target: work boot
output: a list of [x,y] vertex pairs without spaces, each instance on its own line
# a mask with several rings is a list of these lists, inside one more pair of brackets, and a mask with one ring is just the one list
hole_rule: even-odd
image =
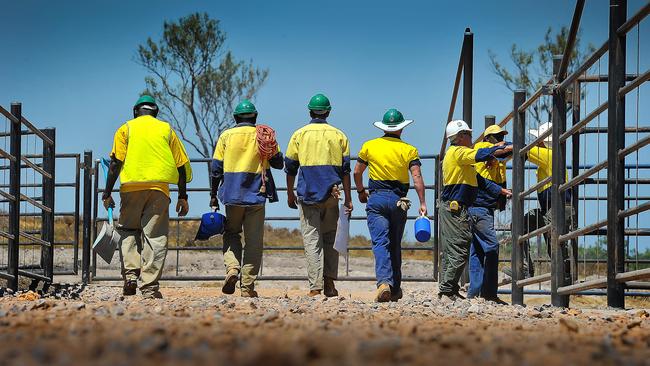
[[124,282],[123,291],[123,295],[126,296],[132,296],[136,294],[137,286],[137,281],[135,280],[128,280]]
[[256,298],[258,297],[258,293],[254,290],[253,290],[242,288],[241,291],[241,297],[250,298]]
[[391,297],[391,292],[389,284],[381,283],[377,289],[375,301],[378,302],[386,302],[390,301]]
[[239,270],[235,269],[230,269],[227,273],[222,289],[222,293],[227,294],[232,294],[235,292],[236,286],[238,279],[239,274]]
[[510,304],[506,302],[501,299],[497,296],[493,298],[487,298],[484,300],[496,303],[498,305],[508,305]]
[[163,296],[159,290],[156,290],[152,291],[147,291],[143,293],[142,294],[144,299],[163,299]]
[[402,299],[403,295],[402,289],[401,288],[396,291],[391,290],[391,296],[390,300],[393,302],[397,302],[398,300]]
[[321,290],[310,290],[308,294],[309,297],[315,297],[321,295]]
[[335,287],[334,281],[333,279],[328,277],[324,277],[324,290],[323,292],[326,297],[334,297],[338,296],[338,292],[336,288]]
[[452,292],[442,292],[438,293],[438,299],[441,300],[447,300],[453,302],[462,299],[462,296],[458,297],[460,296],[456,293]]

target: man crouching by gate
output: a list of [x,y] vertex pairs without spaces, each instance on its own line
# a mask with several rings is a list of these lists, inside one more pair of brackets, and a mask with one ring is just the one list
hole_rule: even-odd
[[[233,294],[241,271],[241,297],[258,297],[254,284],[262,261],[265,209],[266,198],[271,202],[278,202],[276,188],[269,168],[282,169],[284,165],[283,157],[275,138],[275,133],[270,127],[256,124],[258,113],[253,103],[245,99],[237,105],[233,114],[236,125],[221,134],[216,145],[211,168],[211,195],[210,206],[217,209],[219,205],[217,196],[226,207],[226,222],[223,240],[224,264],[226,268],[226,276],[222,289],[223,294]],[[243,230],[244,236],[244,243],[242,247],[241,234]]]
[[159,288],[159,280],[161,276],[167,252],[169,225],[170,184],[178,184],[178,200],[176,210],[179,216],[185,216],[190,208],[187,201],[186,183],[192,181],[192,172],[184,146],[169,123],[156,119],[159,109],[153,97],[145,95],[140,97],[133,108],[134,118],[121,126],[115,133],[106,187],[101,199],[107,209],[115,204],[110,194],[119,175],[121,182],[120,192],[121,204],[117,230],[120,235],[120,252],[124,282],[123,294],[126,296],[135,295],[138,277],[141,281],[140,291],[145,298],[162,298]]
[[[473,240],[470,249],[469,269],[470,283],[468,293],[468,298],[480,297],[498,304],[508,304],[497,297],[498,281],[498,270],[499,246],[494,225],[494,209],[505,210],[506,196],[499,194],[493,194],[489,190],[480,188],[474,201],[469,208],[469,213],[473,222]],[[501,160],[487,160],[489,161],[476,163],[475,168],[479,175],[488,181],[493,182],[504,188],[506,187],[506,164]],[[503,141],[507,132],[497,125],[491,125],[483,132],[484,140],[474,145],[474,149],[490,148]],[[504,158],[511,154],[507,149],[500,149],[492,154],[497,158]]]
[[472,132],[467,123],[461,120],[457,120],[447,123],[446,134],[452,144],[446,152],[442,163],[443,187],[439,211],[440,225],[440,231],[443,247],[442,277],[439,286],[439,298],[447,298],[453,301],[462,297],[459,293],[459,279],[468,260],[469,252],[472,241],[472,225],[468,207],[475,201],[478,189],[484,189],[494,196],[500,195],[511,196],[510,191],[484,178],[477,173],[474,165],[478,162],[490,161],[495,159],[493,155],[497,150],[512,151],[512,145],[507,146],[501,142],[492,147],[479,149],[471,148],[472,142]]

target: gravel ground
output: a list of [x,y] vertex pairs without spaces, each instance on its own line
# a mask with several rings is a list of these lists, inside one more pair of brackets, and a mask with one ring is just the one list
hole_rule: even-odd
[[224,295],[215,287],[163,287],[163,300],[144,300],[139,295],[123,298],[118,287],[91,285],[74,300],[78,287],[56,290],[68,299],[40,298],[33,293],[0,296],[0,365],[30,365],[34,364],[161,365],[197,364],[232,365],[428,365],[433,364],[456,365],[492,364],[497,365],[650,365],[650,319],[647,310],[561,309],[539,306],[498,306],[478,300],[464,300],[451,303],[437,300],[430,284],[408,284],[404,299],[396,303],[378,304],[372,302],[372,293],[368,290],[360,292],[341,283],[341,298],[309,298],[304,295],[304,284],[295,288],[292,284],[267,282],[259,286],[260,298],[252,299]]

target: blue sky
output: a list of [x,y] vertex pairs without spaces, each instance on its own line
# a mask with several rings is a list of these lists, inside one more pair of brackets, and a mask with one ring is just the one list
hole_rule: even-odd
[[[464,29],[469,26],[475,34],[475,59],[474,122],[481,127],[484,114],[495,114],[499,120],[512,108],[512,96],[491,71],[487,52],[489,48],[505,59],[512,42],[531,49],[540,43],[547,27],[569,26],[574,7],[573,1],[274,1],[127,1],[26,1],[6,2],[0,14],[2,57],[0,64],[0,104],[8,109],[11,101],[22,101],[24,114],[38,126],[56,126],[59,152],[95,151],[95,156],[108,155],[113,132],[130,117],[132,105],[144,87],[145,70],[134,62],[137,46],[150,37],[159,38],[164,20],[174,20],[193,12],[205,12],[218,19],[228,34],[228,46],[238,58],[245,59],[270,70],[268,81],[255,100],[262,121],[276,128],[283,150],[293,131],[309,120],[304,107],[312,94],[323,91],[333,102],[331,122],[349,135],[354,155],[364,141],[380,134],[370,123],[380,119],[386,109],[396,106],[408,118],[417,120],[405,132],[404,139],[417,147],[423,155],[437,152],[442,136]],[[587,2],[582,21],[583,43],[601,44],[607,38],[608,4],[604,1]],[[207,202],[207,196],[192,197],[193,213],[200,214]],[[267,209],[272,214],[289,214],[282,202]],[[646,1],[630,0],[628,13],[633,15]],[[648,66],[648,50],[642,47],[642,73]],[[642,42],[650,37],[650,26],[641,27]],[[433,174],[431,169],[424,174],[430,184]],[[355,231],[363,233],[364,227],[356,224]],[[276,173],[276,180],[284,181],[282,174]],[[196,181],[192,185],[205,185],[206,181]],[[363,207],[357,203],[357,215]]]

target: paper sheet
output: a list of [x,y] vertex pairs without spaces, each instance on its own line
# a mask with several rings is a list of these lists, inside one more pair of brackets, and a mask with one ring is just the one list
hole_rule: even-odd
[[340,210],[339,216],[337,224],[337,230],[335,238],[334,247],[339,253],[347,259],[348,251],[347,253],[349,238],[349,217],[345,211],[345,206],[341,205]]

